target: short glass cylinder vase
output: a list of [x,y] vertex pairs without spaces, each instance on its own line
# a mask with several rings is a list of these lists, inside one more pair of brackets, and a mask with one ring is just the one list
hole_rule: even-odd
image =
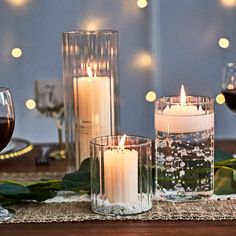
[[206,199],[213,195],[214,183],[214,101],[212,98],[195,96],[186,96],[186,104],[181,104],[181,96],[160,97],[156,102],[155,113],[155,124],[156,138],[155,145],[157,174],[156,181],[156,197],[166,200],[175,201],[184,201]]
[[118,109],[119,106],[118,91],[117,59],[118,55],[118,32],[111,30],[101,30],[99,31],[80,31],[64,32],[62,48],[64,65],[63,69],[64,91],[65,113],[65,143],[66,159],[68,160],[67,171],[69,172],[77,170],[84,159],[89,158],[89,141],[93,138],[104,135],[115,135],[118,131],[119,114]]
[[[152,183],[151,164],[152,160],[151,149],[151,140],[143,137],[135,136],[104,136],[93,139],[90,143],[91,159],[90,165],[91,171],[91,202],[93,211],[100,214],[113,216],[120,215],[128,215],[141,213],[150,210],[152,206]],[[124,145],[120,144],[124,141]]]

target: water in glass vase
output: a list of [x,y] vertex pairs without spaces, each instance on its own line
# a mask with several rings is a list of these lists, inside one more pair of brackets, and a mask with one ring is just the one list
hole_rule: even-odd
[[213,194],[214,178],[214,128],[198,132],[178,134],[156,131],[156,150],[157,172],[157,187],[156,191],[157,197],[166,200],[174,201],[197,200],[207,198]]

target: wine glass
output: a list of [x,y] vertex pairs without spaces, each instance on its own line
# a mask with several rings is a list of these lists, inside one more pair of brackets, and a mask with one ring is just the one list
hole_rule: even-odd
[[[10,92],[8,88],[0,87],[0,151],[1,151],[6,147],[10,140],[12,136],[14,128],[15,120],[14,109],[12,100]],[[12,213],[8,212],[8,210],[0,206],[0,222],[3,221],[10,219],[12,215]]]
[[36,80],[35,83],[35,92],[36,108],[39,112],[47,117],[53,118],[55,122],[57,130],[58,136],[58,140],[59,148],[60,149],[50,153],[49,156],[54,158],[57,159],[64,159],[65,157],[65,153],[63,149],[62,132],[64,116],[63,90],[63,88],[62,81],[58,80]]
[[[226,64],[223,70],[222,81],[221,90],[222,88],[222,94],[224,95],[225,99],[225,101],[229,109],[236,113],[236,63],[234,62],[230,62]],[[233,154],[234,159],[236,156],[236,149],[234,153]]]

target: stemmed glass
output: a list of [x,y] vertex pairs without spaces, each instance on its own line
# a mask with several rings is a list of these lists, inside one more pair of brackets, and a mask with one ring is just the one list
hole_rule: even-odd
[[[8,88],[0,87],[0,151],[1,151],[6,147],[10,140],[12,136],[14,128],[15,120],[14,109],[12,100],[10,92]],[[7,210],[0,206],[0,222],[3,221],[8,220],[13,215]]]
[[231,63],[227,63],[225,67],[224,67],[222,79],[222,84],[221,86],[222,92],[224,95],[227,106],[233,111],[236,112],[236,63],[230,62]]
[[[230,62],[226,64],[223,70],[222,81],[221,87],[223,95],[224,95],[225,99],[225,101],[229,109],[236,113],[236,63],[234,62]],[[233,154],[234,159],[236,156],[236,149]]]
[[39,112],[47,117],[50,117],[54,119],[57,128],[59,149],[55,151],[50,153],[49,156],[54,158],[57,159],[63,159],[65,158],[65,154],[63,148],[62,136],[62,132],[64,116],[63,90],[63,88],[62,81],[58,80],[36,80],[35,83],[35,92],[36,108]]

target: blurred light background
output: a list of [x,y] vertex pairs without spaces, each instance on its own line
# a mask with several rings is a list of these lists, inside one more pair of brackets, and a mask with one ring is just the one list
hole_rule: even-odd
[[155,0],[118,0],[114,1],[104,0],[4,0],[0,2],[0,86],[9,87],[13,95],[16,113],[16,123],[14,136],[27,139],[34,143],[51,142],[57,142],[57,133],[54,121],[41,115],[35,108],[34,97],[34,80],[62,79],[61,32],[82,29],[92,30],[101,29],[113,29],[119,31],[119,76],[120,98],[120,132],[147,136],[151,138],[155,136],[153,123],[154,113],[154,103],[156,96],[179,94],[181,84],[184,84],[188,95],[218,96],[215,107],[216,113],[216,138],[236,138],[236,119],[234,113],[228,110],[220,93],[221,79],[222,70],[225,63],[231,61],[236,61],[236,0],[167,0],[163,1]]

